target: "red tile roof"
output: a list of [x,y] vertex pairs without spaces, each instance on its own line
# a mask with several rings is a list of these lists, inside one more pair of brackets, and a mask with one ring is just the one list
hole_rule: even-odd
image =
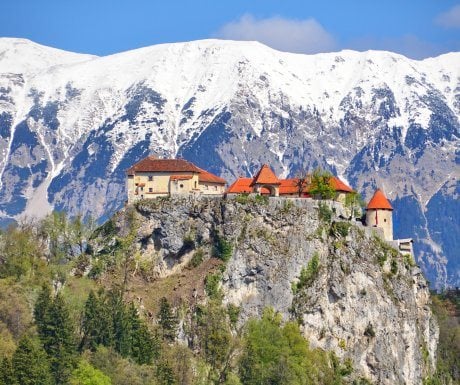
[[[290,179],[281,179],[280,181],[279,194],[282,195],[292,195],[296,194],[297,195],[299,194],[298,179],[299,178],[292,178]],[[305,184],[302,190],[302,195],[304,195],[308,192]]]
[[366,210],[373,209],[382,209],[393,210],[393,209],[390,203],[384,194],[380,189],[377,189],[368,204]]
[[348,192],[353,192],[354,190],[346,184],[343,182],[337,177],[334,176],[330,178],[329,182],[332,188],[337,191]]
[[128,175],[133,175],[137,172],[185,172],[198,173],[200,182],[216,183],[221,184],[226,184],[225,180],[209,172],[198,167],[192,163],[183,159],[160,159],[153,156],[148,156],[135,164],[126,171]]
[[227,189],[226,193],[250,193],[252,192],[252,188],[250,187],[252,180],[252,178],[239,178]]
[[183,159],[160,159],[153,156],[148,156],[135,164],[127,170],[128,175],[131,175],[135,172],[199,172],[199,168],[194,165],[194,164]]
[[[277,181],[276,183],[270,183],[265,179],[267,171],[260,172],[263,170],[267,170],[274,175],[274,174],[268,166],[264,165],[255,178],[239,178],[228,188],[227,193],[249,193],[253,192],[252,186],[256,183],[273,184],[279,184],[279,195],[298,195],[299,191],[298,185],[298,178],[283,179],[279,179],[275,177]],[[354,190],[336,177],[331,177],[330,182],[331,186],[337,191],[349,192],[353,192]],[[308,196],[309,186],[306,182],[300,195],[304,197]],[[260,192],[263,194],[269,194],[269,190],[265,188]],[[265,182],[256,182],[258,175],[260,180]],[[260,174],[265,174],[260,177]]]
[[211,183],[222,184],[226,185],[226,180],[215,175],[205,170],[201,169],[199,169],[200,171],[199,178],[199,182]]
[[281,183],[270,167],[266,164],[264,164],[256,175],[253,179],[251,185],[258,184],[274,184],[276,185]]

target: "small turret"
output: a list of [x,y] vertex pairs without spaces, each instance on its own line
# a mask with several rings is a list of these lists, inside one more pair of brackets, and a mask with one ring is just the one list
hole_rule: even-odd
[[253,192],[258,193],[262,193],[263,189],[268,189],[270,196],[279,196],[279,188],[281,183],[271,168],[266,164],[264,164],[256,175],[249,186],[253,188]]
[[377,227],[382,229],[384,233],[385,240],[389,241],[393,241],[393,232],[392,213],[393,209],[390,203],[384,194],[380,189],[377,189],[368,204],[366,208],[366,225],[372,227]]

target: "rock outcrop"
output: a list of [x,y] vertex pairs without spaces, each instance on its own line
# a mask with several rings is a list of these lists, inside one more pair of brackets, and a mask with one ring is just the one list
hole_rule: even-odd
[[[426,280],[409,255],[402,255],[392,248],[376,233],[359,222],[343,219],[345,213],[342,206],[333,202],[320,202],[308,199],[295,199],[248,197],[209,198],[186,196],[138,202],[133,208],[127,207],[111,220],[111,226],[122,235],[132,228],[143,259],[154,262],[157,280],[176,273],[194,274],[194,270],[182,270],[198,250],[210,259],[217,242],[223,240],[230,245],[231,256],[226,262],[222,278],[223,302],[241,306],[241,323],[252,316],[260,315],[264,307],[271,306],[286,319],[297,319],[311,345],[334,351],[341,359],[351,359],[359,375],[379,384],[421,384],[423,378],[434,368],[438,330],[429,306],[430,298]],[[136,226],[128,226],[128,218],[135,218]]]

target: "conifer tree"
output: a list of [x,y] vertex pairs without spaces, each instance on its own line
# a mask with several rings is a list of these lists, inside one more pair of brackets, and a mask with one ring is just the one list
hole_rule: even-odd
[[13,355],[12,361],[14,376],[17,383],[21,385],[52,385],[53,383],[48,359],[45,352],[38,342],[27,336],[25,336],[20,341],[17,349]]
[[107,302],[105,293],[101,290],[98,295],[91,291],[85,304],[82,327],[83,331],[83,337],[80,346],[80,350],[87,348],[93,351],[97,348],[98,345],[111,346],[113,345],[113,327],[112,310]]
[[160,325],[163,337],[166,340],[173,342],[176,336],[177,329],[178,325],[178,320],[176,316],[172,310],[170,304],[164,296],[160,301],[160,309],[157,315],[159,325]]
[[44,284],[40,293],[34,306],[34,315],[35,321],[40,339],[42,339],[48,334],[47,329],[50,323],[50,314],[53,300],[51,294],[51,289],[48,284]]
[[145,324],[140,318],[134,304],[131,303],[128,309],[129,324],[132,326],[130,331],[131,335],[131,357],[139,364],[150,364],[157,353],[157,346],[150,332]]
[[14,374],[12,363],[7,357],[4,357],[2,361],[0,363],[0,385],[19,385],[16,380]]
[[73,368],[75,350],[74,329],[67,307],[60,293],[53,300],[51,297],[51,291],[49,286],[44,286],[38,298],[34,309],[34,313],[39,336],[45,350],[48,355],[51,364],[51,368],[56,384],[65,384]]
[[66,384],[68,378],[72,372],[75,361],[75,339],[74,328],[66,305],[61,295],[59,293],[55,298],[52,306],[50,310],[50,321],[46,331],[47,333],[42,341],[45,349],[50,358],[52,371],[57,384]]
[[98,313],[98,300],[96,296],[92,290],[91,290],[85,303],[85,306],[82,323],[82,327],[83,335],[79,350],[81,351],[87,348],[94,352],[98,344],[98,340],[99,326],[97,321]]
[[114,346],[116,351],[124,357],[130,356],[131,350],[131,321],[127,313],[125,305],[120,291],[110,291],[109,303],[112,313],[114,336]]
[[160,362],[157,368],[157,375],[159,382],[159,384],[164,385],[173,385],[177,384],[174,374],[173,370],[167,362],[163,361],[164,362]]

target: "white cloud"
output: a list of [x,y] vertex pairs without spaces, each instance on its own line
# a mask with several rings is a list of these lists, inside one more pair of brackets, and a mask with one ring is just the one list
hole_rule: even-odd
[[460,28],[460,4],[453,6],[450,10],[449,10],[445,12],[438,15],[435,21],[437,24],[447,28]]
[[330,51],[336,49],[336,43],[334,38],[315,19],[295,20],[276,17],[258,20],[251,15],[244,15],[239,20],[225,24],[216,34],[216,37],[235,40],[255,40],[274,48],[283,51],[302,53],[317,53]]

